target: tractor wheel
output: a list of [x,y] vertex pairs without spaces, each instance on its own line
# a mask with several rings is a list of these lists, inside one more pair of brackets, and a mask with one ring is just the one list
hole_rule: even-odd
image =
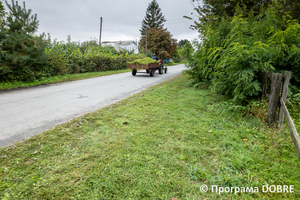
[[132,75],[135,76],[137,72],[137,70],[135,69],[132,70]]
[[153,77],[154,77],[155,70],[154,69],[150,69],[150,76]]
[[163,74],[163,67],[161,66],[159,66],[159,70],[158,68],[159,72],[159,74]]

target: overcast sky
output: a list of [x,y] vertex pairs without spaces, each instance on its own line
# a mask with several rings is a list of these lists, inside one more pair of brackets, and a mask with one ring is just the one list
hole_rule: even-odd
[[[116,0],[112,1],[108,0],[25,0],[26,5],[27,9],[32,9],[32,13],[36,13],[39,21],[39,26],[38,33],[50,33],[52,39],[65,40],[66,42],[67,35],[71,35],[72,41],[78,41],[82,42],[94,38],[99,39],[100,25],[100,17],[103,17],[102,36],[102,41],[135,40],[139,40],[140,34],[141,23],[146,14],[146,10],[149,4],[153,0]],[[182,17],[185,15],[190,16],[193,11],[193,7],[189,0],[157,0],[163,14],[167,20],[164,27],[178,40],[185,39],[191,40],[198,37],[197,31],[189,29],[189,26],[193,23],[189,20]],[[20,5],[24,0],[18,0]],[[11,4],[11,0],[7,1]]]

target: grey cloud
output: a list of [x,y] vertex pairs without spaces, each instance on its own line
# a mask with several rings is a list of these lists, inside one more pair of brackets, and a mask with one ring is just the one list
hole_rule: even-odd
[[[135,40],[140,38],[140,33],[141,23],[145,15],[145,12],[151,0],[116,0],[114,1],[100,0],[25,0],[27,9],[32,9],[32,12],[37,14],[40,23],[38,33],[50,33],[51,37],[60,40],[66,40],[67,35],[71,35],[73,41],[83,41],[99,37],[100,21],[100,17],[103,16],[103,27],[102,40],[126,40],[130,39]],[[157,0],[167,21],[164,25],[176,39],[188,39],[190,40],[198,36],[197,32],[189,29],[190,21],[183,18],[184,14],[189,16],[193,10],[193,6],[191,5],[189,0]]]

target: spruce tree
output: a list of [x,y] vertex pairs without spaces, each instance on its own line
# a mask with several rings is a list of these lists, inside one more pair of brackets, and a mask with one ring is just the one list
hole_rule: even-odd
[[7,6],[10,12],[7,18],[5,23],[7,30],[5,38],[2,45],[2,49],[5,53],[1,68],[0,69],[0,79],[8,81],[17,80],[28,81],[32,81],[42,76],[48,75],[47,72],[47,61],[48,59],[45,53],[45,46],[43,40],[44,35],[36,36],[33,34],[37,31],[38,25],[37,15],[31,15],[31,9],[27,10],[25,6],[25,2],[23,3],[23,7],[19,6],[17,1],[12,0],[12,5],[8,4],[6,0]]
[[5,13],[4,11],[4,7],[1,1],[0,2],[0,68],[2,64],[2,59],[3,55],[2,50],[2,44],[5,37],[4,21],[3,16],[4,18]]
[[147,34],[146,33],[147,28],[148,30],[152,28],[158,28],[163,29],[164,23],[166,20],[162,13],[158,3],[157,4],[156,0],[153,0],[148,6],[147,10],[146,11],[146,15],[142,22],[142,27],[140,30],[141,34],[143,35]]
[[3,21],[3,17],[5,13],[4,7],[1,1],[0,2],[0,26],[2,26]]

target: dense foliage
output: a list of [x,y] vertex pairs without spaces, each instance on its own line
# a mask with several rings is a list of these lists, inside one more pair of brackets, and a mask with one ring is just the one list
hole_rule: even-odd
[[173,59],[175,63],[179,63],[185,61],[187,57],[190,57],[185,55],[185,54],[188,48],[192,47],[191,43],[186,39],[183,40],[180,40],[178,43],[178,45],[174,53],[174,55]]
[[25,6],[25,1],[22,8],[17,2],[12,1],[12,6],[6,2],[8,7],[10,11],[10,15],[6,19],[5,27],[7,31],[2,37],[3,38],[1,42],[2,50],[2,61],[0,69],[0,78],[3,80],[32,80],[41,76],[45,75],[47,72],[47,57],[44,53],[45,45],[43,41],[42,42],[43,35],[39,36],[32,35],[37,31],[38,24],[37,15],[32,15],[30,9],[27,10]]
[[161,9],[159,6],[159,5],[156,0],[152,0],[152,1],[148,6],[147,10],[146,11],[146,15],[143,20],[141,30],[140,28],[141,35],[145,35],[146,34],[146,30],[148,30],[152,28],[158,28],[163,29],[164,23],[166,20],[164,16],[161,11]]
[[3,18],[5,14],[5,10],[2,2],[0,0],[0,29],[2,34],[3,28]]
[[5,34],[4,33],[4,23],[3,18],[5,14],[4,6],[3,5],[1,1],[0,2],[0,66],[1,68],[2,58],[2,43],[4,39]]
[[[171,33],[163,29],[157,28],[153,28],[149,30],[148,29],[147,44],[147,48],[157,55],[160,59],[161,57],[165,58],[170,57],[168,58],[173,58],[177,45],[177,40],[173,38],[172,37]],[[140,45],[140,49],[144,49],[146,44],[146,36],[141,37]]]
[[50,67],[52,68],[51,75],[58,75],[76,73],[92,72],[123,69],[127,68],[127,60],[128,54],[119,53],[112,47],[100,47],[97,45],[88,45],[87,46],[88,42],[83,43],[82,45],[71,42],[71,39],[69,35],[67,42],[59,42],[55,41],[48,43],[48,47],[45,51],[49,58]]
[[233,18],[222,18],[219,24],[215,25],[207,23],[206,26],[201,28],[202,34],[201,36],[202,42],[197,44],[197,50],[189,58],[190,73],[199,83],[207,79],[215,90],[221,93],[230,94],[236,100],[240,101],[248,98],[257,96],[261,92],[259,77],[260,72],[271,71],[292,70],[293,74],[292,83],[300,85],[300,42],[299,38],[300,30],[300,26],[297,20],[291,20],[290,16],[284,12],[284,6],[279,3],[275,3],[266,9],[262,9],[258,15],[254,15],[254,11],[249,13],[239,7]]
[[299,14],[300,6],[300,1],[290,0],[275,0],[277,1],[271,0],[201,0],[201,5],[199,0],[190,0],[195,3],[193,3],[196,14],[199,19],[200,23],[196,21],[194,28],[198,29],[201,25],[208,23],[213,23],[218,24],[222,17],[232,17],[235,15],[236,7],[239,6],[243,6],[245,12],[249,13],[249,12],[253,11],[255,15],[259,14],[260,10],[268,7],[274,2],[280,1],[284,5],[283,10],[290,13],[291,17],[300,21],[300,12]]

